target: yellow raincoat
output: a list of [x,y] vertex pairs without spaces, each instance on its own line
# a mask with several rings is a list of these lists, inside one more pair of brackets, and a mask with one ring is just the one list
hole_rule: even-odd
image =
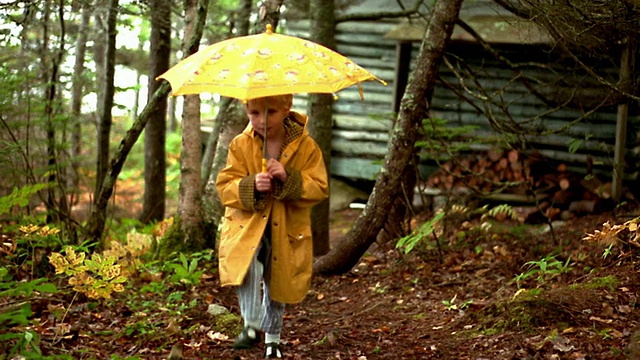
[[271,195],[253,205],[246,198],[248,186],[253,186],[254,175],[262,171],[263,141],[250,125],[230,143],[227,166],[218,174],[216,185],[222,204],[226,207],[219,244],[219,267],[220,281],[223,286],[241,284],[245,276],[267,225],[271,227],[272,261],[270,288],[271,298],[276,301],[284,303],[296,303],[302,300],[310,288],[313,258],[310,218],[311,207],[328,197],[328,181],[321,150],[310,136],[306,127],[307,116],[292,111],[291,115],[303,127],[301,135],[291,141],[281,152],[279,160],[287,170],[290,178],[295,177],[301,178],[301,189],[295,190],[295,196],[283,199],[276,195]]

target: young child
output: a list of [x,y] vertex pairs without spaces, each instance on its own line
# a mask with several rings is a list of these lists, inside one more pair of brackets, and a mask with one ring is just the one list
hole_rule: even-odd
[[[250,349],[260,341],[260,332],[264,332],[266,358],[282,358],[280,339],[285,304],[300,302],[308,291],[310,286],[313,259],[310,218],[311,207],[328,197],[328,180],[321,150],[306,129],[307,116],[291,111],[293,96],[289,94],[249,100],[244,106],[250,122],[246,129],[230,143],[227,164],[217,177],[216,187],[222,204],[226,207],[219,244],[219,269],[221,285],[237,285],[240,309],[244,322],[244,328],[233,344],[234,349]],[[263,145],[266,136],[266,169],[263,170]],[[265,116],[268,116],[267,125],[265,130]],[[261,298],[261,284],[264,288]]]

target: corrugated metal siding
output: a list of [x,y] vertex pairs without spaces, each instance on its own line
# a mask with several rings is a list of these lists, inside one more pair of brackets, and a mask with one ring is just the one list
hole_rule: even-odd
[[[595,168],[599,173],[611,174],[616,123],[615,105],[585,116],[586,109],[565,107],[551,111],[549,106],[535,96],[521,83],[512,81],[514,72],[485,52],[476,44],[453,44],[448,50],[452,63],[458,58],[468,70],[476,74],[476,81],[492,99],[497,100],[522,127],[537,130],[540,134],[523,136],[531,148],[537,149],[549,159],[566,162],[573,171],[585,171],[585,165],[589,156],[594,160]],[[373,179],[379,170],[387,148],[391,126],[394,116],[392,112],[396,51],[396,41],[384,39],[384,35],[396,25],[391,22],[341,23],[336,28],[337,50],[388,83],[386,87],[374,82],[363,83],[364,101],[360,101],[358,90],[355,86],[341,91],[334,105],[334,137],[332,145],[332,171],[334,175],[364,179]],[[529,66],[524,75],[552,85],[541,86],[538,91],[554,94],[569,89],[567,84],[577,83],[588,77],[577,68],[559,67],[561,61],[547,50],[527,45],[502,46],[503,54],[513,62],[545,64],[557,72],[535,66]],[[432,116],[446,119],[450,126],[477,125],[476,135],[487,137],[498,135],[485,116],[481,115],[476,108],[461,100],[442,84],[437,84],[431,106]],[[628,130],[628,177],[635,178],[638,167],[640,147],[636,133],[640,123],[637,116],[630,119]],[[460,79],[443,64],[440,75],[443,80],[464,93]],[[307,37],[308,22],[300,22],[286,25],[288,34]],[[475,107],[489,107],[498,119],[508,117],[499,107],[474,98]],[[473,92],[481,91],[470,78],[463,75],[465,86]],[[296,96],[295,107],[305,110],[306,94]],[[581,85],[581,92],[588,88],[603,89],[604,85],[586,82]],[[582,143],[574,152],[569,152],[570,144],[578,140]],[[612,65],[608,71],[614,80],[617,76],[617,69]],[[412,58],[417,57],[419,44],[413,44]],[[490,144],[478,144],[475,149],[487,149]],[[582,115],[586,118],[572,125]]]

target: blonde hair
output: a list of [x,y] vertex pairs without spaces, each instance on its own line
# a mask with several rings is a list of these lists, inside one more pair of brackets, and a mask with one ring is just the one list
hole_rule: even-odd
[[281,109],[291,109],[293,101],[293,94],[283,94],[281,95],[277,95],[259,98],[251,99],[246,102],[244,106],[248,106],[250,102],[259,101],[266,101],[270,105],[274,105]]

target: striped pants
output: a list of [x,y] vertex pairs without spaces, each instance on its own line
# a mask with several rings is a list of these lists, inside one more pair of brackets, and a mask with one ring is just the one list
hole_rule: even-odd
[[[270,236],[267,234],[262,240],[255,254],[248,271],[242,283],[237,290],[241,314],[243,318],[245,326],[250,326],[256,329],[260,329],[266,333],[270,334],[279,335],[282,329],[285,304],[274,301],[270,298],[269,288],[269,284],[271,268],[271,245]],[[261,286],[264,290],[261,297]]]

